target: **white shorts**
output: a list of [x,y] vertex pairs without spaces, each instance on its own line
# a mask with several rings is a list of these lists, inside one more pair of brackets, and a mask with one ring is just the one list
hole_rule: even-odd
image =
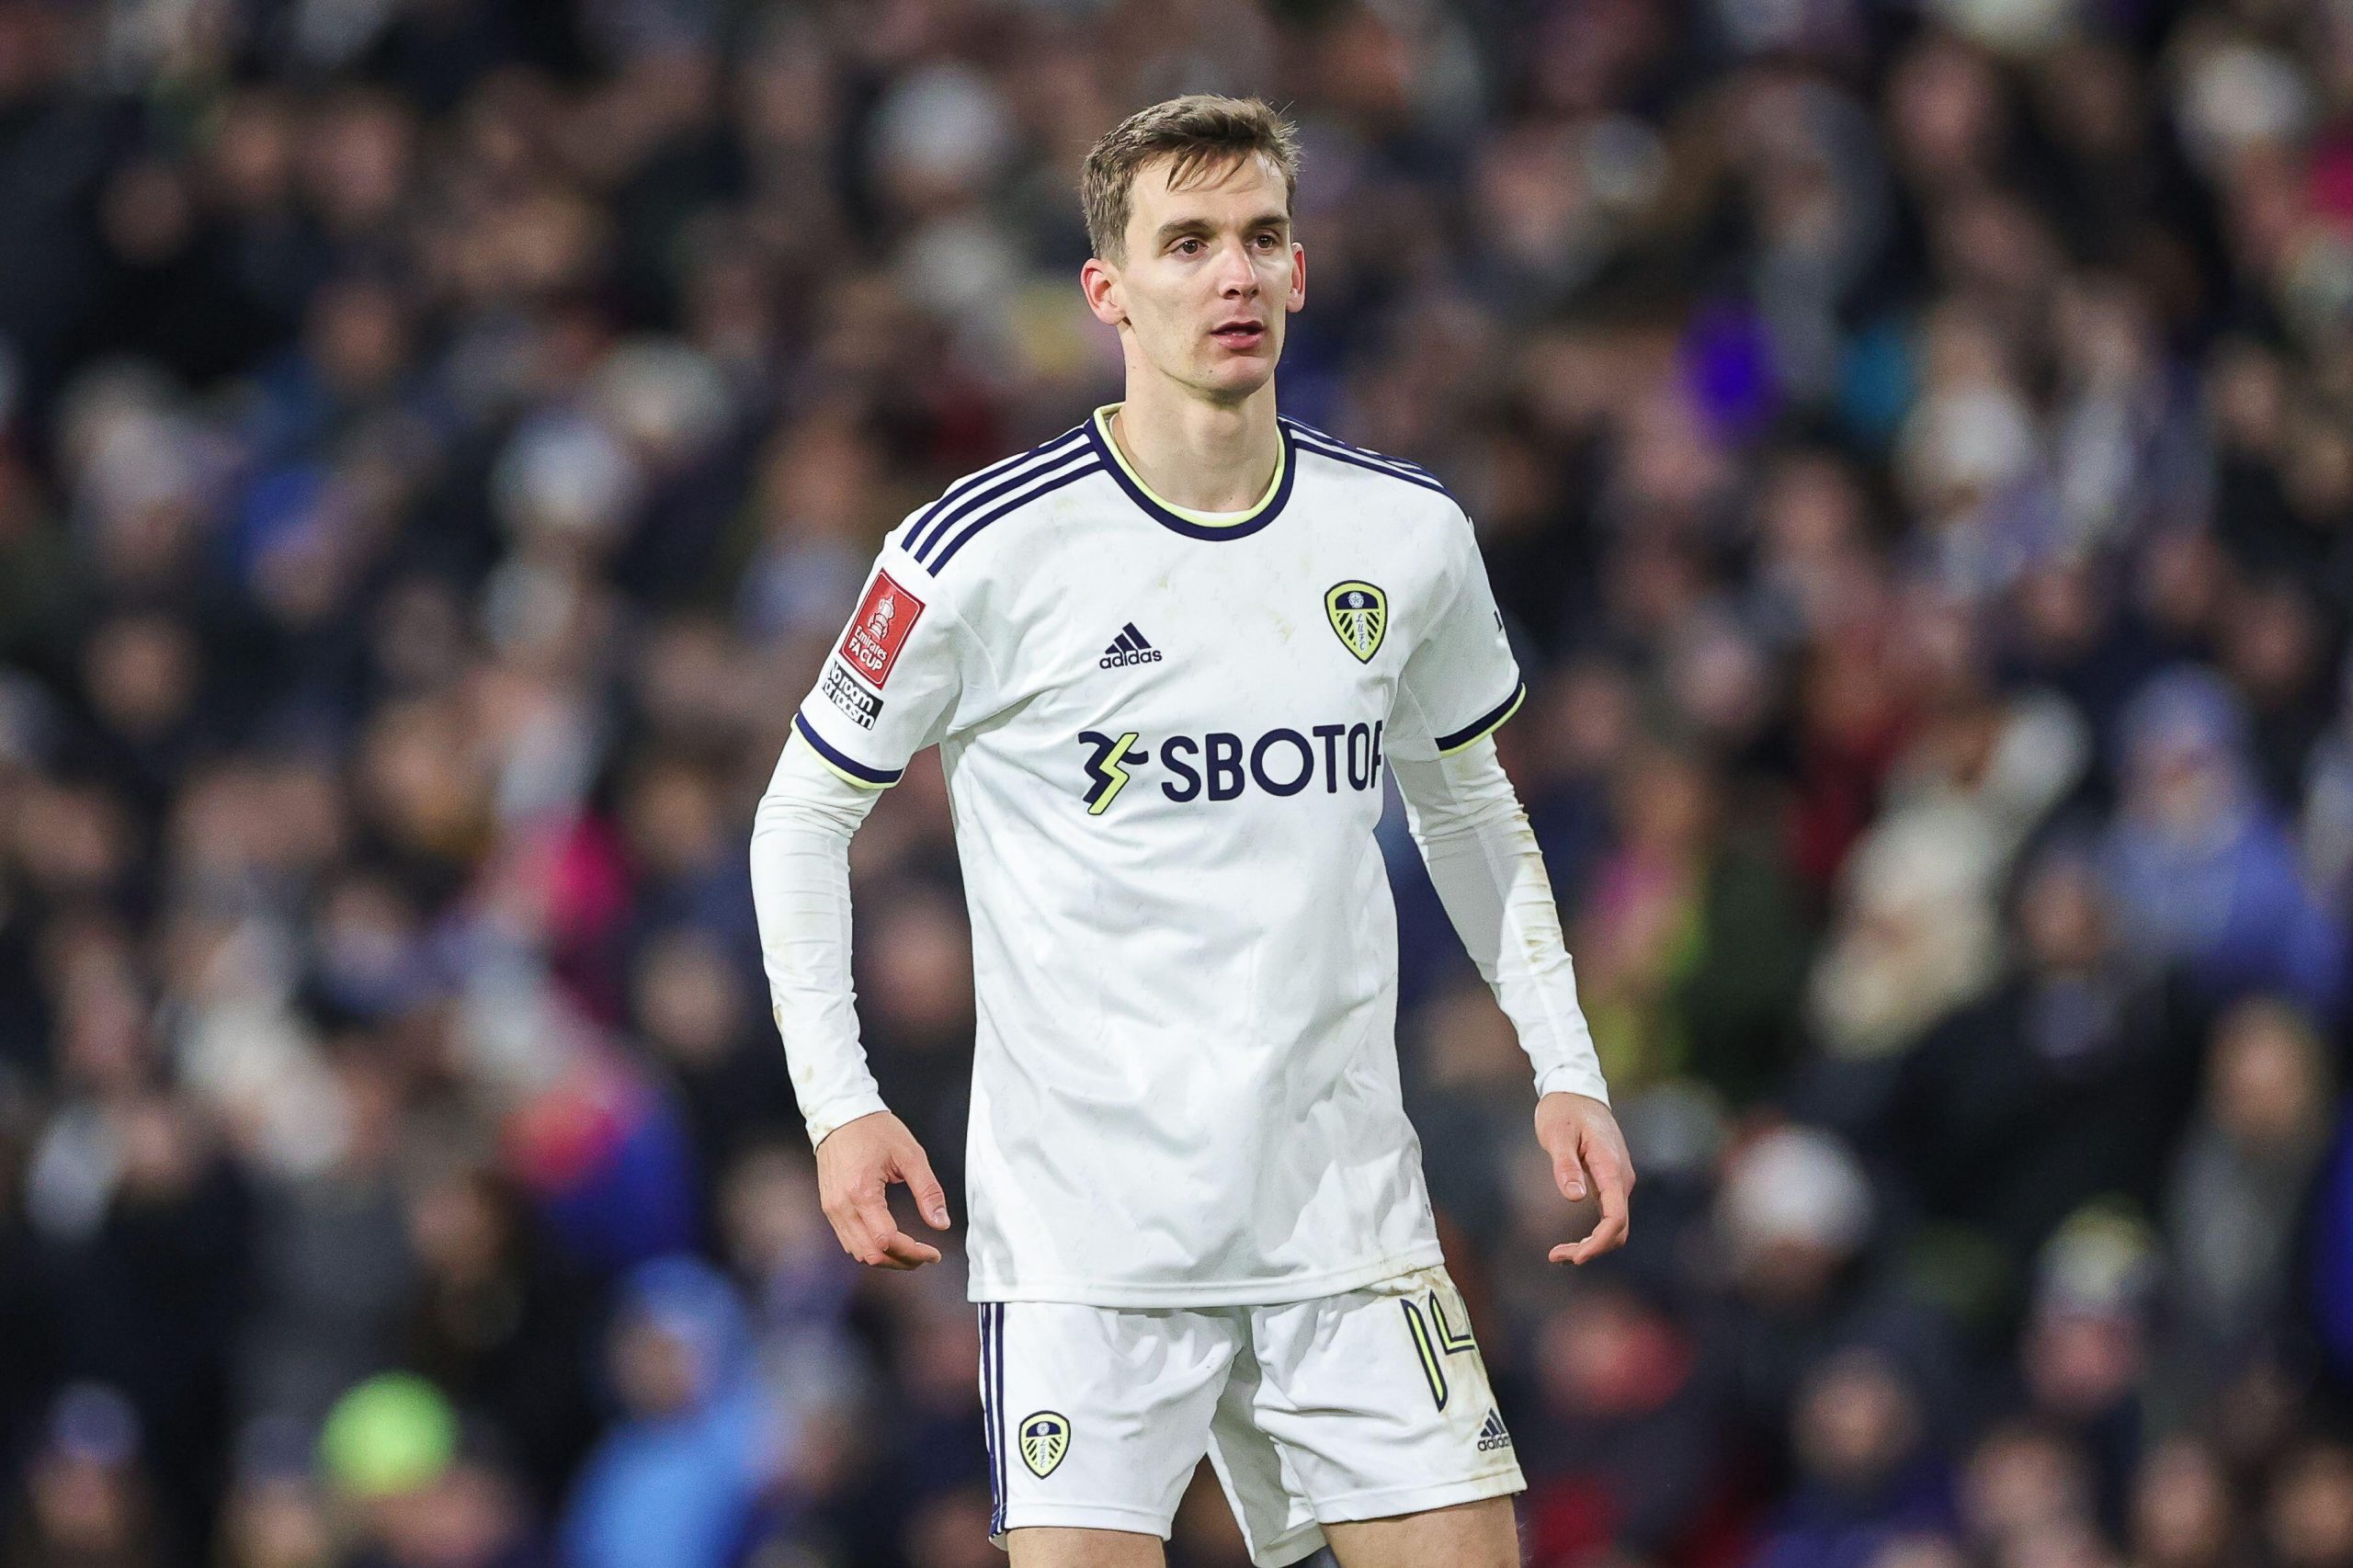
[[1518,1492],[1525,1485],[1459,1296],[1442,1267],[1431,1267],[1343,1294],[1280,1305],[1138,1310],[1032,1301],[982,1303],[982,1393],[995,1500],[993,1540],[1027,1526],[1107,1528],[1168,1537],[1179,1501],[1206,1450],[1259,1568],[1293,1564],[1324,1544],[1320,1524],[1399,1516]]

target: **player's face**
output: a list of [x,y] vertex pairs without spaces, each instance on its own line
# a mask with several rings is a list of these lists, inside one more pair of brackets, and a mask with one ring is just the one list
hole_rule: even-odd
[[1285,181],[1271,162],[1255,155],[1192,173],[1183,187],[1169,188],[1173,159],[1158,159],[1136,172],[1123,258],[1117,266],[1090,261],[1086,281],[1089,300],[1099,319],[1130,328],[1131,356],[1213,402],[1240,402],[1268,382],[1279,357],[1288,314],[1304,303],[1304,251],[1291,237]]

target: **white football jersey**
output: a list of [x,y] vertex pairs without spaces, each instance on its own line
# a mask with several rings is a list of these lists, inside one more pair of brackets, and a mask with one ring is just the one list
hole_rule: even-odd
[[977,1026],[967,1162],[971,1296],[1136,1307],[1273,1303],[1341,1292],[1441,1261],[1415,1134],[1402,1108],[1394,1036],[1397,967],[1393,907],[1375,834],[1387,757],[1423,758],[1472,744],[1509,717],[1524,694],[1467,517],[1427,472],[1282,419],[1279,468],[1256,507],[1218,517],[1165,504],[1134,476],[1108,432],[1108,407],[1065,435],[962,480],[890,534],[852,623],[796,719],[796,732],[840,775],[873,788],[892,783],[919,748],[940,745],[973,931]]

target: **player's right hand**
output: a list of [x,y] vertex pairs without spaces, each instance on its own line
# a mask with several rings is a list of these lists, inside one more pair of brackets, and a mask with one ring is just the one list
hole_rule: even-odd
[[919,1143],[898,1117],[881,1110],[843,1124],[825,1136],[816,1150],[821,1204],[846,1253],[864,1265],[906,1271],[940,1259],[940,1251],[898,1230],[885,1196],[890,1181],[905,1182],[925,1220],[934,1230],[947,1230],[949,1216],[944,1191]]

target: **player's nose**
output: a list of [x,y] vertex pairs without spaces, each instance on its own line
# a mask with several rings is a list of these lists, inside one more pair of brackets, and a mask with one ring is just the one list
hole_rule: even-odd
[[1221,254],[1218,278],[1222,297],[1255,297],[1260,287],[1257,274],[1244,245],[1237,244],[1225,247]]

